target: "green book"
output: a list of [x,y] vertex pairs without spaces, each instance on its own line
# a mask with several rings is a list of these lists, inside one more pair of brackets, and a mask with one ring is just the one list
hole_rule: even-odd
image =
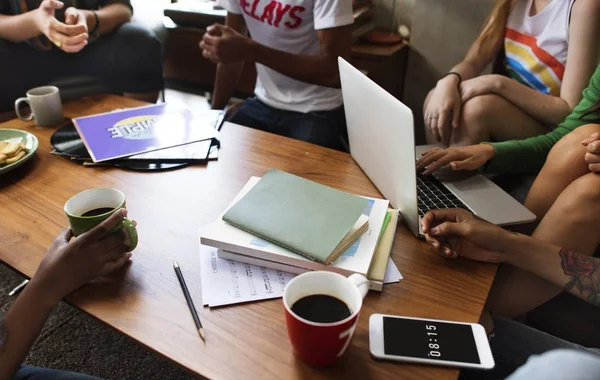
[[368,217],[362,213],[369,204],[367,199],[328,187],[276,169],[270,169],[246,195],[223,215],[224,221],[248,232],[321,263],[330,264],[356,241],[368,228]]

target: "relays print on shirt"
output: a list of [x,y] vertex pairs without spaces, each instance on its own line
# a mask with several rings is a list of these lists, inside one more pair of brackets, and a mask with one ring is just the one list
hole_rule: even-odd
[[[320,42],[317,35],[317,30],[332,28],[353,24],[352,7],[352,0],[219,0],[219,4],[229,12],[243,16],[253,40],[263,45],[279,50],[298,55],[318,55],[320,51]],[[332,110],[342,105],[341,90],[302,82],[284,75],[263,65],[256,63],[258,76],[255,91],[256,98],[274,108],[305,113],[316,111]]]

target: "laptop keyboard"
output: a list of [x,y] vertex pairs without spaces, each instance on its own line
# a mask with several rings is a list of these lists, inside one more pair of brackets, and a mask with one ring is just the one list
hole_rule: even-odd
[[430,210],[435,209],[462,208],[468,210],[470,209],[461,201],[436,178],[432,175],[426,176],[417,170],[417,183],[418,205],[419,216],[423,216]]

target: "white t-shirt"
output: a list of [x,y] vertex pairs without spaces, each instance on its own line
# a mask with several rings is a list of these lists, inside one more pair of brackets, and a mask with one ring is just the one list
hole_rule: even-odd
[[520,0],[516,4],[508,19],[505,34],[505,46],[507,69],[511,77],[524,84],[543,93],[559,97],[568,54],[570,15],[575,0],[554,0],[534,16],[530,16],[533,0]]
[[[338,27],[353,24],[352,0],[219,0],[220,5],[231,13],[243,15],[251,36],[257,43],[279,50],[300,55],[318,55],[320,51],[320,42],[317,36],[316,30]],[[315,111],[332,110],[342,105],[341,90],[307,83],[293,79],[263,65],[256,63],[258,76],[255,89],[256,98],[274,108],[305,113]]]

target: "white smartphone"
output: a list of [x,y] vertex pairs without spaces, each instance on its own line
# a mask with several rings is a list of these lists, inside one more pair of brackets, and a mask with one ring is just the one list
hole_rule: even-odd
[[482,325],[440,320],[414,318],[379,314],[372,314],[369,319],[370,341],[370,352],[376,358],[407,362],[468,368],[492,369],[495,364],[486,333]]

